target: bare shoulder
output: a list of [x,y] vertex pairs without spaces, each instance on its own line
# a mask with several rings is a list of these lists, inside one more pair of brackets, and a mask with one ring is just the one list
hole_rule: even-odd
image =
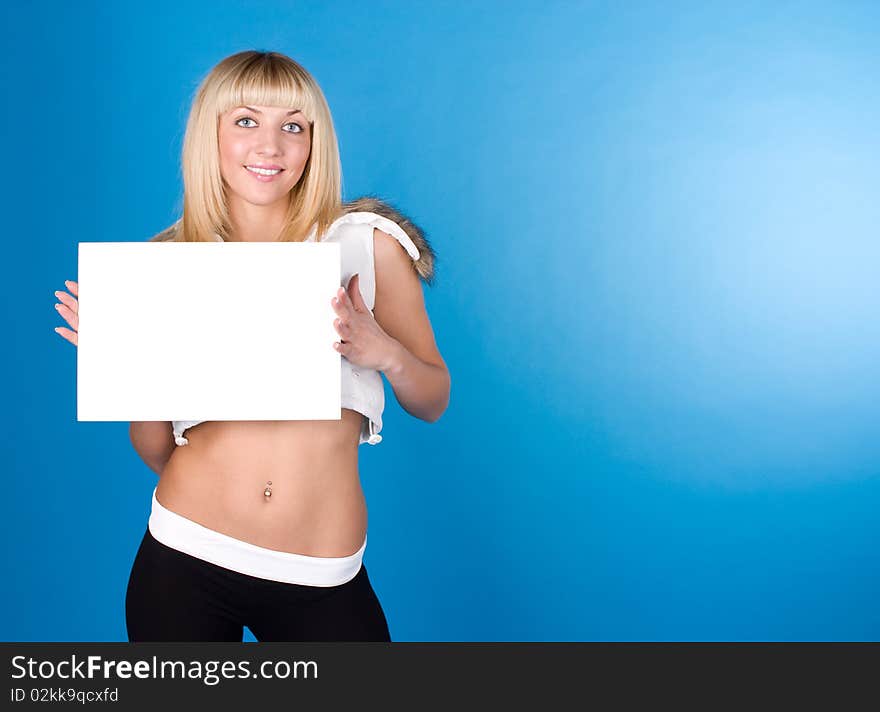
[[374,241],[374,253],[377,264],[381,263],[382,267],[388,267],[392,269],[407,270],[411,271],[417,276],[413,260],[407,251],[397,238],[375,227],[373,231]]

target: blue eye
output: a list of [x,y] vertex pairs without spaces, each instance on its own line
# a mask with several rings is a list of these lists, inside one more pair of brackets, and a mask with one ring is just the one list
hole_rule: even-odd
[[[286,124],[285,123],[285,127],[290,126],[296,127],[296,130],[286,130],[286,132],[296,134],[301,133],[305,130],[298,123],[290,122]],[[241,122],[248,121],[256,124],[255,120],[250,117],[242,117],[235,121],[235,125],[241,126],[243,128],[250,128],[250,126],[245,126],[241,124]]]

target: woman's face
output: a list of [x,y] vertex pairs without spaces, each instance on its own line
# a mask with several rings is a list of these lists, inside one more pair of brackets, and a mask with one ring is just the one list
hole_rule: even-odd
[[[288,194],[301,178],[310,152],[311,139],[309,123],[301,112],[282,107],[250,106],[234,108],[220,116],[218,132],[221,174],[231,193],[230,199],[238,198],[254,205],[267,206],[286,199]],[[261,173],[252,169],[263,169]]]

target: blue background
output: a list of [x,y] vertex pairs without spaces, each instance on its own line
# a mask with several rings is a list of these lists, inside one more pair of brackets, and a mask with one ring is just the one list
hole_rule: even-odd
[[2,546],[2,640],[125,640],[124,599],[130,565],[145,529],[155,477],[130,447],[126,423],[76,422],[76,349],[55,333],[54,291],[75,277],[78,241],[144,240],[177,218],[180,203],[179,152],[190,99],[201,78],[225,55],[251,48],[284,51],[310,69],[327,95],[339,135],[346,199],[374,192],[392,201],[426,228],[439,257],[436,286],[425,290],[429,314],[453,381],[450,409],[433,425],[406,415],[388,388],[383,442],[361,448],[361,475],[369,507],[369,543],[365,561],[397,641],[664,640],[876,640],[880,634],[880,524],[878,245],[880,9],[872,2],[586,3],[548,2],[163,2],[21,4],[3,7],[5,273]]

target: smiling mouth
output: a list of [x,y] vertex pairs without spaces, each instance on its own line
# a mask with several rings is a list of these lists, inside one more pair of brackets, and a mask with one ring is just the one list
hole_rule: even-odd
[[244,168],[253,178],[259,182],[264,183],[273,182],[280,179],[279,177],[284,169],[262,169],[245,165]]
[[245,169],[254,174],[264,176],[273,176],[279,174],[284,169],[267,169],[249,166],[245,165]]

